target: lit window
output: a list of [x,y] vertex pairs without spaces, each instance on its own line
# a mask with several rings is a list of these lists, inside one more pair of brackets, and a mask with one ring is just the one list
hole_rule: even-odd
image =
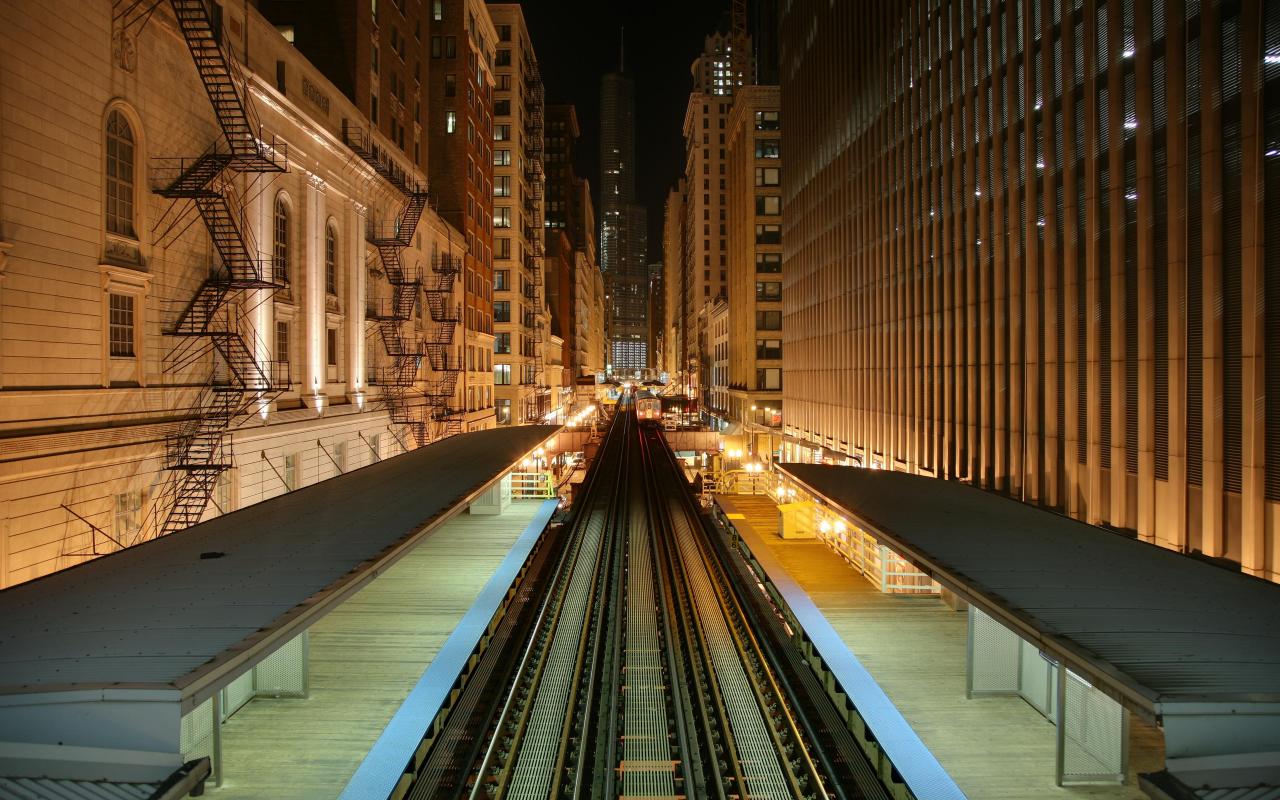
[[511,385],[511,364],[494,364],[494,381],[495,385]]
[[453,111],[446,111],[446,133],[452,134],[452,133],[456,132],[457,124],[456,113]]

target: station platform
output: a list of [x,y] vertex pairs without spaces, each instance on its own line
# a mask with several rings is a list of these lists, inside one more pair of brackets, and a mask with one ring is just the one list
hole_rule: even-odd
[[1130,728],[1128,781],[1124,784],[1055,786],[1055,725],[1024,700],[1011,696],[966,697],[967,616],[933,595],[884,594],[827,545],[816,539],[784,539],[779,536],[780,516],[777,504],[767,495],[715,495],[715,503],[776,585],[792,585],[809,599],[846,646],[851,660],[859,661],[965,796],[976,799],[1021,800],[1049,797],[1070,797],[1139,800],[1148,796],[1138,789],[1136,774],[1161,769],[1164,764],[1160,733],[1136,720]]
[[518,569],[555,509],[556,501],[525,503],[512,499],[520,468],[555,437],[557,426],[520,426],[458,435],[221,516],[192,527],[0,592],[0,778],[42,778],[67,782],[106,781],[111,787],[159,784],[194,761],[206,761],[211,792],[248,797],[336,797],[405,699],[421,688],[425,665],[449,660],[435,653],[446,646],[463,653],[450,667],[451,682],[494,611],[490,608],[476,628],[473,608],[507,569]]
[[254,700],[226,721],[222,730],[223,755],[226,767],[222,786],[208,791],[209,797],[305,800],[338,796],[425,671],[429,671],[441,649],[503,563],[517,540],[534,527],[540,533],[555,502],[515,500],[501,516],[459,515],[309,630],[309,697]]

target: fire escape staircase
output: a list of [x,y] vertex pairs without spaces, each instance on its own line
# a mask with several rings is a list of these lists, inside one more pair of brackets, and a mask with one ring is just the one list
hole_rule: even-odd
[[[157,537],[181,530],[200,521],[220,475],[231,466],[228,432],[235,418],[275,398],[288,385],[287,370],[258,358],[254,351],[263,351],[247,318],[252,291],[277,288],[246,232],[237,185],[238,176],[288,171],[283,147],[263,143],[247,95],[242,93],[243,78],[235,61],[223,50],[208,9],[203,0],[170,0],[171,6],[225,140],[194,159],[158,159],[153,169],[157,194],[173,200],[191,200],[204,223],[221,265],[202,284],[164,333],[178,339],[165,361],[170,371],[186,370],[211,354],[214,371],[201,390],[186,421],[167,437],[165,466],[171,474],[154,508]],[[149,4],[148,17],[157,4]]]
[[[407,426],[419,447],[436,438],[461,432],[461,413],[450,407],[462,365],[453,351],[454,329],[460,318],[460,311],[448,304],[461,267],[451,256],[441,256],[433,266],[430,278],[404,270],[402,252],[409,246],[429,200],[426,187],[411,180],[362,128],[343,122],[343,136],[347,146],[406,198],[397,220],[387,229],[371,223],[367,238],[376,251],[391,291],[390,301],[374,305],[370,318],[376,321],[389,360],[378,372],[377,379],[382,388],[382,399],[393,423]],[[424,339],[418,336],[411,318],[421,292],[434,327]],[[426,357],[432,373],[423,390],[417,387],[422,358]]]

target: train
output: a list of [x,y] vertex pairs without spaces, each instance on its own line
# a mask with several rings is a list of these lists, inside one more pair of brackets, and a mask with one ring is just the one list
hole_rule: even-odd
[[648,390],[643,390],[635,394],[635,407],[638,420],[642,423],[662,424],[663,419],[663,406],[661,397]]

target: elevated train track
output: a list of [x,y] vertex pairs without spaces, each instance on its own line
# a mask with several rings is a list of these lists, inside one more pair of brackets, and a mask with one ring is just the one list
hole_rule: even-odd
[[639,427],[634,412],[624,406],[615,414],[568,526],[550,529],[516,584],[513,602],[491,626],[484,649],[473,658],[454,692],[454,701],[433,723],[393,797],[428,798],[713,798],[894,798],[874,771],[823,686],[792,641],[794,637],[739,554],[706,525],[659,430]]

